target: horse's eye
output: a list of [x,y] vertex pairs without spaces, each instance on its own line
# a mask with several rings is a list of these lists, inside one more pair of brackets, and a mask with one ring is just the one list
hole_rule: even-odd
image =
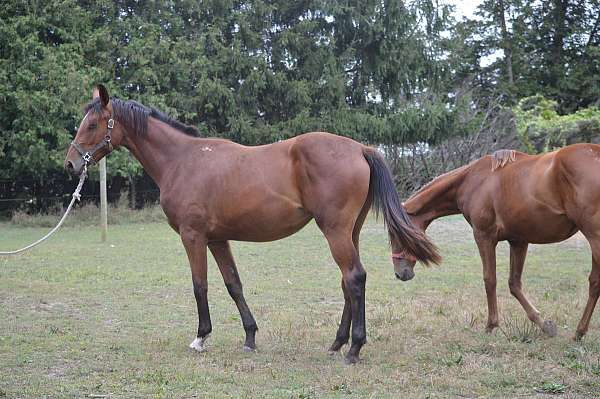
[[95,130],[97,128],[97,124],[95,123],[93,123],[89,125],[89,130]]

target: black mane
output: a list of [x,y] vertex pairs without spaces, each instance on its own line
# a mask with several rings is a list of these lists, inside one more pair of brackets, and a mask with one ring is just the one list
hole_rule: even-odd
[[[125,126],[141,135],[147,134],[147,127],[148,117],[153,117],[167,124],[184,134],[196,137],[200,136],[198,129],[192,126],[184,124],[172,118],[158,110],[152,107],[148,107],[133,100],[126,101],[112,97],[111,102],[114,112],[113,116],[116,120],[124,124]],[[94,99],[89,103],[84,106],[84,113],[87,114],[90,110],[99,115],[102,111],[102,107],[99,97]]]

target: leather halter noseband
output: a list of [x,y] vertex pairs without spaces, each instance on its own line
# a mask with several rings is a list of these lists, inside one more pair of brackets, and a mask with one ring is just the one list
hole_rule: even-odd
[[410,261],[415,261],[417,260],[415,256],[408,254],[405,250],[401,250],[403,251],[396,253],[392,253],[391,257],[393,258],[391,259],[404,259]]
[[79,144],[74,141],[71,142],[71,146],[73,146],[78,152],[86,165],[93,165],[97,162],[94,158],[94,155],[99,151],[106,147],[108,149],[108,153],[112,152],[113,148],[111,141],[111,136],[112,130],[114,126],[114,120],[111,116],[108,120],[107,128],[107,132],[103,140],[93,147],[92,149],[88,150],[83,149]]

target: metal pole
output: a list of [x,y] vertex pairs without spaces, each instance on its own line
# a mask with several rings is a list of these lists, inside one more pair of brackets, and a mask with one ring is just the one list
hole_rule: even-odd
[[106,165],[106,158],[102,158],[99,163],[100,175],[100,211],[101,237],[101,241],[105,242],[107,238],[107,197],[106,176],[107,172]]

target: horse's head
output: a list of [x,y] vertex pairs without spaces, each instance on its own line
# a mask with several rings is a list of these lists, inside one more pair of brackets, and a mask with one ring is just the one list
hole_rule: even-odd
[[97,162],[121,144],[123,138],[124,130],[115,121],[113,117],[113,107],[107,89],[102,85],[97,85],[93,91],[93,100],[86,108],[86,114],[81,122],[75,137],[68,150],[64,164],[65,169],[70,173],[76,175],[80,175],[86,166]]
[[414,256],[410,255],[404,251],[392,253],[392,259],[394,267],[395,274],[397,278],[403,281],[407,281],[412,279],[415,276],[414,269],[416,263],[416,259]]
[[[397,279],[404,281],[409,281],[415,276],[414,268],[417,261],[416,257],[408,253],[399,242],[392,241],[392,247],[393,251],[392,256],[392,260],[394,267],[394,271]],[[424,234],[426,229],[431,221],[427,219],[410,213],[407,207],[407,215],[414,227]],[[401,205],[405,206],[405,202]]]

